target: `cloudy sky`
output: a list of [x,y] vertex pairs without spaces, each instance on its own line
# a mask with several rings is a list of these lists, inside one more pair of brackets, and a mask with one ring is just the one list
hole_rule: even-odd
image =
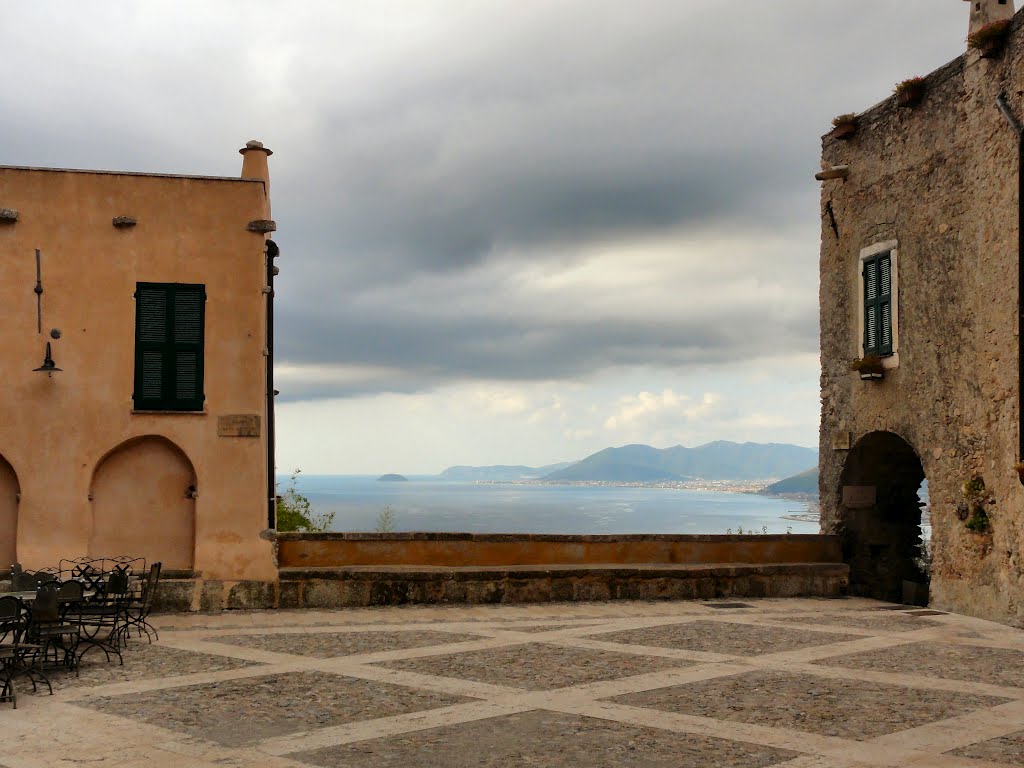
[[0,44],[6,63],[0,96],[0,164],[237,175],[241,143],[255,137],[270,147],[274,215],[281,252],[278,296],[279,468],[325,473],[434,473],[451,464],[544,463],[575,459],[608,446],[640,441],[660,447],[724,439],[816,445],[818,409],[817,304],[819,138],[837,113],[863,110],[890,94],[897,81],[932,70],[963,52],[969,8],[960,0],[346,0],[281,3],[224,0],[76,3],[35,0],[0,3]]

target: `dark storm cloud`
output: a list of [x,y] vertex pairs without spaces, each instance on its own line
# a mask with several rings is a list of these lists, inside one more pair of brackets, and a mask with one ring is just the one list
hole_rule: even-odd
[[[284,364],[378,366],[400,372],[349,384],[316,377],[294,382],[293,397],[343,396],[387,389],[411,392],[458,379],[579,379],[606,369],[632,365],[711,365],[757,355],[807,352],[816,348],[816,297],[819,137],[834,114],[866,108],[889,93],[894,82],[932,69],[960,52],[967,19],[963,3],[913,0],[763,2],[579,0],[462,3],[425,0],[414,5],[384,0],[373,4],[308,3],[286,11],[272,3],[148,3],[131,11],[90,8],[87,27],[56,1],[6,8],[0,43],[19,72],[0,93],[0,163],[236,174],[238,143],[254,135],[272,147],[274,213],[282,248],[277,356]],[[574,306],[579,294],[514,290],[517,271],[541,268],[554,276],[586,260],[601,243],[628,246],[652,237],[713,238],[717,234],[755,252],[764,238],[788,238],[792,250],[760,259],[744,253],[743,269],[702,270],[698,287],[656,297],[672,311],[656,312],[647,293],[609,315]],[[450,311],[469,293],[486,299],[465,313]],[[696,279],[683,267],[665,272],[663,281]],[[442,276],[447,285],[424,288],[421,275]],[[693,298],[699,294],[719,297],[710,309]],[[616,286],[603,285],[609,304],[618,301]]]

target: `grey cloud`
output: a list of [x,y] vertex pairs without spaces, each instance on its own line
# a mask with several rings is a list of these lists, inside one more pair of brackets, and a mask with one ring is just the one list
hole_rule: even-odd
[[[818,188],[811,177],[818,164],[819,140],[833,114],[869,107],[902,78],[926,72],[961,52],[967,17],[962,2],[879,0],[871,3],[653,0],[564,0],[545,2],[302,3],[286,9],[275,3],[148,2],[142,11],[92,7],[79,19],[62,3],[40,0],[6,9],[0,40],[10,60],[25,64],[0,97],[0,162],[234,175],[238,170],[238,142],[257,137],[272,147],[274,212],[282,255],[277,356],[286,363],[385,365],[403,373],[350,385],[297,382],[294,397],[350,396],[380,390],[415,391],[462,378],[522,379],[577,378],[622,365],[715,365],[758,354],[803,352],[815,348]],[[722,300],[714,313],[676,307],[670,324],[640,305],[611,319],[579,318],[569,294],[547,297],[554,310],[507,296],[500,279],[476,281],[476,271],[508,274],[541,263],[554,274],[577,261],[596,243],[628,243],[661,233],[698,234],[744,232],[753,249],[764,235],[788,237],[801,245],[784,260],[750,260],[746,276],[767,287],[789,282],[793,298],[781,307],[744,288],[726,266],[703,287]],[[442,310],[466,291],[490,291],[491,309],[458,316]],[[425,273],[451,280],[432,313],[414,276]],[[419,35],[392,21],[408,14],[430,17]]]

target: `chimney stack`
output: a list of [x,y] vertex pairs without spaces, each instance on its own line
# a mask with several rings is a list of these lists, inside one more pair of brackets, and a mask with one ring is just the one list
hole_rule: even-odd
[[1011,19],[1015,13],[1013,0],[964,0],[971,3],[969,34],[973,34],[984,26],[993,22]]
[[266,209],[262,218],[270,219],[270,180],[268,162],[268,157],[273,153],[258,140],[250,140],[239,152],[243,157],[243,161],[241,173],[241,179],[258,179],[264,182],[266,198]]

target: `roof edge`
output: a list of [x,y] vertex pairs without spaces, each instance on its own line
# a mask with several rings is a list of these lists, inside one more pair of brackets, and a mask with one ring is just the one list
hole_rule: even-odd
[[65,173],[122,176],[196,180],[207,181],[239,182],[263,184],[263,179],[202,175],[161,173],[147,172],[82,169],[4,165],[0,165],[0,171],[19,171],[53,173]]

